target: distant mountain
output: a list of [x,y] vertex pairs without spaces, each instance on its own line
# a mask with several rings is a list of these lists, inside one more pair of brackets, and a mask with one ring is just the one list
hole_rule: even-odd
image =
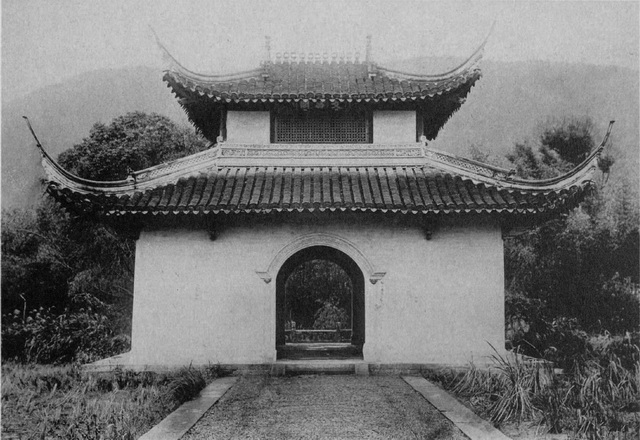
[[[596,124],[598,141],[603,134],[609,120],[616,119],[612,140],[623,159],[618,161],[618,167],[637,175],[639,168],[639,71],[618,67],[540,62],[514,63],[482,61],[483,77],[472,90],[463,106],[449,121],[431,147],[466,156],[472,144],[499,155],[506,153],[516,143],[535,136],[535,128],[549,119],[570,116],[590,116]],[[161,79],[162,72],[148,67],[96,71],[81,75],[57,85],[44,88],[19,99],[2,104],[2,208],[31,205],[39,196],[41,172],[38,152],[21,116],[28,115],[44,147],[54,156],[82,140],[95,122],[107,123],[115,117],[134,110],[164,114],[179,123],[188,123],[182,110]],[[447,65],[452,66],[459,60],[449,59],[419,58],[394,63],[394,67],[416,72],[433,71],[436,65],[441,72]]]

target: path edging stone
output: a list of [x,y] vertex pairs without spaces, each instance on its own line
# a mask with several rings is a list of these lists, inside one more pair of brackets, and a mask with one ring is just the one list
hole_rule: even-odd
[[511,440],[488,422],[481,418],[441,388],[422,377],[410,376],[402,376],[403,380],[419,393],[468,437],[472,440]]
[[139,438],[139,440],[178,440],[203,416],[208,409],[212,406],[234,385],[238,378],[236,377],[224,377],[216,379],[203,389],[195,399],[185,403],[169,415],[149,431]]

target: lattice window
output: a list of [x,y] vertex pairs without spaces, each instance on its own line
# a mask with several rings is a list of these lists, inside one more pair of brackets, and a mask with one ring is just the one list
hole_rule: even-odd
[[274,115],[273,122],[273,131],[272,142],[277,143],[371,143],[370,129],[371,125],[370,115],[363,111],[343,111],[321,110],[313,111],[279,112]]

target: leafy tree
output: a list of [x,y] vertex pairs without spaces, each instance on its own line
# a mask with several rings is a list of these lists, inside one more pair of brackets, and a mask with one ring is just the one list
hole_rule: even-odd
[[[348,317],[351,313],[351,305],[352,285],[351,280],[344,270],[338,265],[332,262],[324,260],[313,260],[302,264],[292,272],[285,284],[286,306],[287,318],[296,322],[297,328],[314,329],[317,318],[323,317],[319,322],[324,322],[342,316],[337,310],[341,311]],[[346,328],[351,324],[349,319],[342,328]]]
[[[135,243],[118,235],[109,225],[99,223],[91,219],[71,216],[52,201],[46,200],[36,209],[4,212],[2,218],[2,303],[4,315],[2,322],[2,357],[39,362],[57,362],[78,359],[84,360],[114,354],[124,349],[130,332],[133,279],[133,260]],[[60,164],[81,177],[96,180],[125,179],[130,169],[145,168],[205,149],[208,144],[191,130],[179,127],[164,116],[135,112],[116,118],[109,125],[95,124],[87,139],[60,155]]]
[[96,123],[91,130],[89,137],[84,139],[83,142],[64,152],[59,157],[59,163],[66,169],[83,178],[94,180],[119,180],[126,179],[130,171],[135,171],[195,153],[208,148],[208,141],[197,135],[193,129],[180,127],[164,116],[153,113],[132,112],[116,118],[108,125]]
[[[507,321],[512,338],[526,352],[539,356],[557,343],[558,335],[575,338],[579,331],[621,333],[637,330],[640,320],[640,299],[638,286],[640,265],[639,218],[638,199],[631,186],[624,178],[613,182],[603,182],[578,208],[519,237],[507,240],[505,254],[507,285]],[[508,157],[523,177],[538,178],[550,177],[565,172],[586,158],[594,144],[591,134],[592,126],[591,121],[572,119],[553,123],[542,130],[538,144],[518,144]],[[613,162],[609,156],[604,171],[608,172]]]
[[[507,158],[515,168],[516,172],[520,177],[532,179],[546,179],[568,171],[586,159],[594,148],[593,131],[593,122],[588,118],[569,118],[560,120],[552,119],[539,128],[540,133],[537,143],[524,142],[516,144],[512,152],[507,154]],[[606,159],[611,161],[611,156]],[[607,164],[608,168],[613,164]]]
[[563,161],[574,165],[580,163],[586,159],[594,148],[593,132],[594,128],[593,121],[589,118],[569,118],[567,119],[550,121],[542,130],[540,137],[540,141],[542,157],[546,164],[561,168]]
[[3,214],[2,237],[2,301],[4,314],[2,322],[2,359],[15,358],[28,361],[45,362],[71,361],[77,356],[108,355],[104,348],[124,349],[123,344],[109,345],[120,334],[126,340],[130,327],[129,319],[132,295],[134,242],[117,236],[109,227],[80,218],[73,218],[50,200],[46,200],[34,211],[16,211]]

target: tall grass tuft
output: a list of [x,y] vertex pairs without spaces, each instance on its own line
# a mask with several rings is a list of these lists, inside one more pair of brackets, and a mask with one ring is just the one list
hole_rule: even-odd
[[189,366],[178,371],[174,378],[170,381],[168,388],[169,392],[175,401],[181,404],[194,398],[206,385],[206,381],[203,373],[200,369],[196,369]]
[[499,354],[494,348],[495,353],[492,357],[495,362],[497,370],[501,373],[499,376],[502,387],[502,392],[490,407],[489,412],[492,422],[498,425],[506,421],[513,421],[520,422],[530,418],[537,412],[531,398],[542,391],[548,384],[548,371],[544,371],[544,364],[527,362],[517,352],[512,356],[505,357]]
[[590,342],[593,348],[589,357],[578,359],[565,374],[555,375],[550,363],[531,360],[517,354],[501,355],[494,349],[494,367],[488,370],[478,370],[473,364],[464,375],[440,372],[435,375],[443,386],[463,398],[498,426],[508,422],[536,421],[552,433],[570,432],[573,438],[600,439],[623,439],[640,438],[640,348],[628,337],[623,341],[618,337],[599,335]]

